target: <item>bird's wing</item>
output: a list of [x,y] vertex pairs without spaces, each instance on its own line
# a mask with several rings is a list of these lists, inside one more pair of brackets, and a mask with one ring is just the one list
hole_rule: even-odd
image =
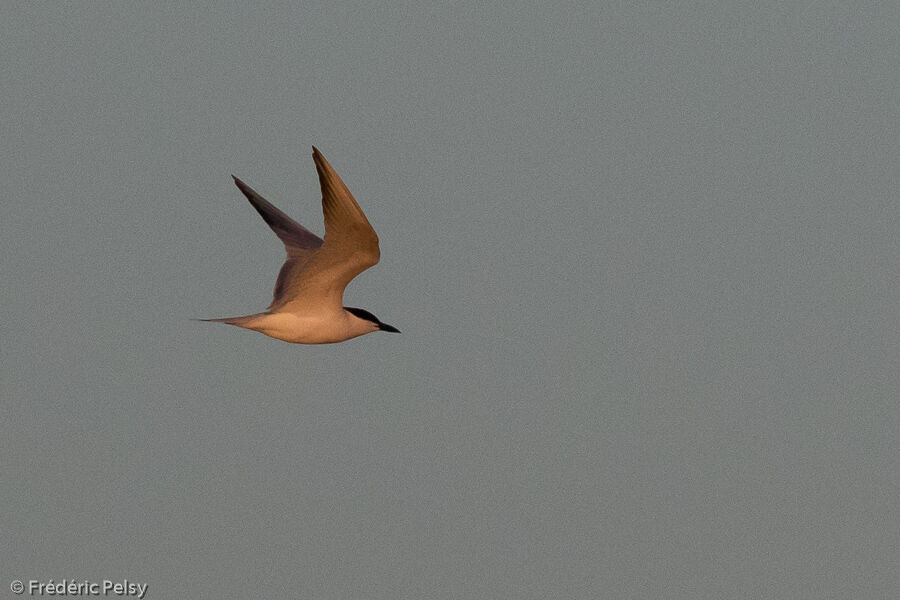
[[323,240],[293,220],[269,202],[238,178],[233,176],[236,185],[247,198],[263,219],[283,242],[287,253],[287,258],[278,275],[273,295],[273,301],[271,307],[284,300],[285,293],[290,289],[295,286],[301,275],[304,268],[316,252],[323,244]]
[[[308,310],[313,305],[325,305],[341,308],[344,289],[353,278],[379,261],[380,255],[377,235],[357,203],[341,179],[321,153],[313,146],[313,158],[318,172],[322,193],[322,202],[326,231],[323,243],[302,266],[299,273],[291,272],[291,276],[285,278],[286,284],[280,300],[272,304],[281,311]],[[283,269],[287,269],[290,259]]]

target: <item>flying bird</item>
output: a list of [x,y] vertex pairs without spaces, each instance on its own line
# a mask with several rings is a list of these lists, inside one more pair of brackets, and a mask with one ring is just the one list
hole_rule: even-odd
[[313,157],[321,186],[325,233],[323,240],[293,220],[236,177],[232,176],[236,185],[284,244],[287,258],[278,275],[271,304],[266,311],[239,317],[200,320],[224,323],[259,332],[276,339],[298,344],[320,344],[340,342],[376,331],[399,332],[397,328],[384,323],[365,309],[343,306],[343,291],[353,278],[379,261],[380,253],[377,235],[361,209],[339,176],[321,153],[313,146]]

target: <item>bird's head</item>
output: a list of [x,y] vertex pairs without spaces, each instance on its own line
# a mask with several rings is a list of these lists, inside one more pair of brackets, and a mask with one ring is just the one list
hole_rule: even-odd
[[367,322],[365,325],[370,328],[369,331],[383,331],[396,333],[400,333],[399,330],[391,325],[383,323],[373,314],[363,309],[352,307],[344,307],[345,310],[360,320]]

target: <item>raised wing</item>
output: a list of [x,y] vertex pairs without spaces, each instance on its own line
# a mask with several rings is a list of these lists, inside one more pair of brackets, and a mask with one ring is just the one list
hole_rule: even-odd
[[292,219],[266,200],[250,187],[238,178],[232,175],[237,186],[264,220],[282,241],[290,254],[291,249],[298,250],[316,250],[322,245],[323,240]]
[[289,290],[297,286],[303,270],[315,253],[323,244],[323,240],[293,220],[261,196],[237,177],[232,176],[237,186],[264,220],[282,241],[285,246],[287,258],[278,275],[270,308],[286,301],[285,297]]
[[341,309],[343,291],[349,282],[361,272],[377,263],[380,257],[377,235],[361,209],[341,179],[321,153],[313,146],[313,158],[318,172],[322,193],[322,202],[326,232],[323,244],[302,267],[300,277],[291,277],[290,282],[281,299],[272,305],[278,310],[289,311],[295,308],[307,310],[313,305],[327,305]]

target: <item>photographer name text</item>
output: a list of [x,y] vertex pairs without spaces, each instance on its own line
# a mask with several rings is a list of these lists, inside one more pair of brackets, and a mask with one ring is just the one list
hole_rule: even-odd
[[97,581],[66,579],[59,581],[51,579],[46,581],[36,580],[29,580],[26,584],[18,580],[12,582],[11,588],[14,593],[19,594],[26,592],[30,596],[134,596],[140,600],[144,598],[149,586],[147,583],[136,583],[128,580],[116,581],[107,580]]

